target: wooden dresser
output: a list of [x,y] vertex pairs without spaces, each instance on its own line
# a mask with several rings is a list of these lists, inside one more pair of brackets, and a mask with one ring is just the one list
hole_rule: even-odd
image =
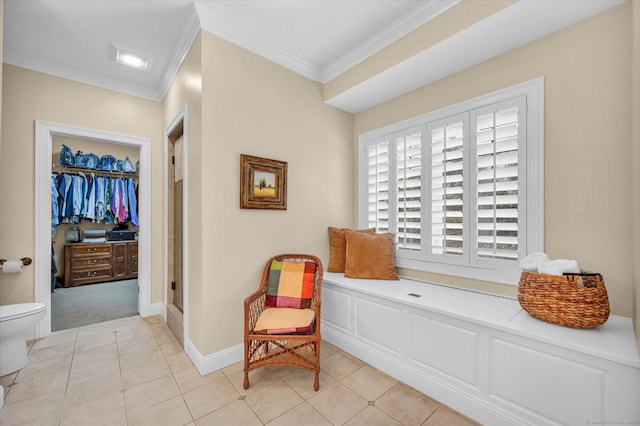
[[110,241],[102,243],[65,243],[64,258],[65,269],[64,278],[64,287],[71,287],[86,284],[136,278],[138,273],[138,241]]

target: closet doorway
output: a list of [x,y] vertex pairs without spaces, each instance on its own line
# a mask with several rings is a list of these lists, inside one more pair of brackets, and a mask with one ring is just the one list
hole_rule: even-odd
[[[53,332],[138,315],[138,231],[139,225],[137,203],[140,147],[115,144],[62,136],[54,136],[52,142],[52,190],[57,198],[52,200],[52,263],[51,328]],[[82,195],[79,203],[77,195]]]
[[139,195],[138,200],[139,221],[140,227],[138,234],[138,311],[141,316],[146,316],[161,313],[159,309],[151,304],[151,284],[150,253],[151,249],[150,216],[150,197],[151,191],[150,168],[150,143],[149,139],[37,120],[35,132],[36,139],[35,160],[35,214],[34,301],[44,303],[47,307],[45,317],[36,328],[34,338],[47,337],[51,332],[52,295],[51,290],[51,256],[52,198],[51,194],[53,142],[54,137],[64,137],[82,139],[95,142],[133,147],[139,151],[140,170],[138,178]]
[[165,171],[166,207],[166,284],[167,325],[183,347],[186,339],[188,302],[187,291],[188,259],[186,242],[187,224],[187,162],[187,107],[186,104],[165,131],[165,140],[166,166]]

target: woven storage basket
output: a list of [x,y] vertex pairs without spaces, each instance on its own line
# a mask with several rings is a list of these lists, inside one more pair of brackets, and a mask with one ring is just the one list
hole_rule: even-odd
[[522,308],[534,317],[551,323],[574,328],[594,328],[606,322],[610,313],[609,301],[604,283],[600,274],[591,274],[587,273],[558,276],[522,271],[518,291],[518,299]]

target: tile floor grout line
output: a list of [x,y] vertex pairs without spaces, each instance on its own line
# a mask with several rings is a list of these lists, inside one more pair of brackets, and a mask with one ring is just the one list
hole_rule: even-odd
[[[238,400],[242,400],[244,403],[251,411],[258,420],[263,426],[266,425],[258,415],[253,408],[247,401],[246,403],[246,398],[247,394],[243,395],[238,392],[240,396]],[[233,385],[229,377],[225,375],[225,377],[229,382],[233,387]],[[245,369],[241,370],[244,371],[244,370]]]
[[120,375],[120,389],[119,393],[121,394],[124,411],[124,419],[127,426],[129,425],[129,413],[127,408],[126,399],[125,395],[128,389],[125,387],[124,374],[122,367],[121,359],[120,346],[120,342],[118,338],[118,330],[114,330],[113,332],[115,341],[117,356],[118,368]]
[[421,426],[422,426],[426,425],[429,420],[440,408],[440,404],[438,404],[438,406],[433,411],[421,424]]
[[[271,420],[270,422],[266,423],[263,422],[263,425],[266,425],[285,415],[287,413],[293,410],[303,404],[307,404],[315,411],[326,420],[330,423],[333,423],[328,419],[321,413],[312,405],[308,403],[308,400],[323,391],[321,390],[315,391],[311,396],[306,398],[301,394],[291,387],[291,385],[278,376],[282,382],[286,384],[296,394],[303,399],[303,401],[286,411],[277,417]],[[273,373],[276,374],[278,373]]]
[[[76,351],[78,340],[78,330],[76,327],[75,336],[73,350],[67,376],[67,382],[65,388],[64,396],[62,400],[62,409],[60,413],[60,416],[58,420],[58,425],[60,426],[62,424],[64,412],[65,404],[67,400],[67,396],[70,380],[71,382],[71,371],[73,367]],[[31,349],[33,349],[33,345],[32,347]]]
[[[188,412],[191,419],[191,423],[195,423],[196,420],[184,396],[185,393],[182,390],[179,385],[175,375],[179,371],[174,371],[170,368],[171,375],[176,383],[181,398]],[[162,346],[158,340],[159,347],[164,359],[168,363],[167,355],[162,350]],[[189,369],[188,368],[182,369],[184,370]],[[205,385],[199,386],[201,387]],[[155,332],[154,335],[155,337]],[[181,371],[183,370],[178,370]]]

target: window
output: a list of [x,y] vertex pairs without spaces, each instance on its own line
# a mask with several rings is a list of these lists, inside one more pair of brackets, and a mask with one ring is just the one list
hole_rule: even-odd
[[378,232],[392,232],[396,240],[396,263],[401,267],[506,283],[517,284],[519,259],[531,252],[543,250],[543,117],[542,110],[543,82],[541,78],[360,135],[359,140],[359,227],[376,227]]

